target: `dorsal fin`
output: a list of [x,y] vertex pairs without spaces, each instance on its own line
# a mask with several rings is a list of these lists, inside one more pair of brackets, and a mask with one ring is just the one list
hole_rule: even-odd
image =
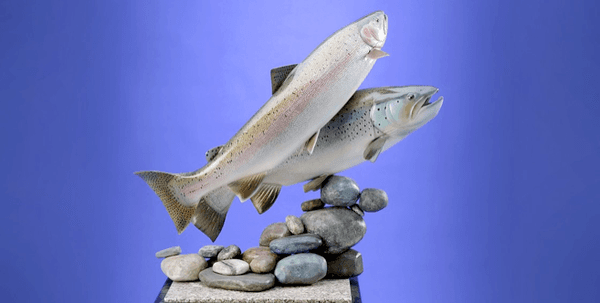
[[380,136],[369,143],[363,154],[364,159],[373,162],[375,162],[379,154],[380,154],[387,139],[385,136]]
[[324,182],[330,175],[328,174],[324,174],[315,178],[307,183],[303,186],[303,189],[305,193],[309,191],[315,191],[321,188],[321,186]]
[[224,145],[222,145],[211,149],[206,152],[205,155],[207,162],[211,162],[216,156],[219,152],[223,146]]
[[259,187],[265,177],[265,173],[261,173],[246,177],[228,184],[229,188],[237,195],[242,202],[243,202],[252,197],[255,193]]
[[278,184],[270,184],[262,183],[256,193],[251,197],[251,200],[258,213],[261,214],[267,211],[273,204],[276,200],[280,192],[282,186]]
[[276,68],[271,70],[272,93],[273,95],[279,89],[285,80],[291,72],[297,65],[298,64],[291,64],[293,65],[289,65]]

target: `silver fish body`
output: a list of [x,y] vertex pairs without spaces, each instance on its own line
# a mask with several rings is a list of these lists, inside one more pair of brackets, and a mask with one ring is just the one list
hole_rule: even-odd
[[230,195],[223,187],[227,186],[244,201],[254,195],[266,176],[265,172],[273,169],[304,144],[339,111],[356,90],[370,71],[377,58],[387,55],[380,50],[387,36],[387,17],[383,12],[378,11],[360,19],[336,32],[322,43],[300,64],[291,72],[278,90],[240,130],[221,148],[215,153],[213,160],[203,167],[193,172],[180,174],[173,174],[156,171],[136,172],[159,195],[180,234],[191,221],[214,241],[221,229],[231,201],[227,201]]

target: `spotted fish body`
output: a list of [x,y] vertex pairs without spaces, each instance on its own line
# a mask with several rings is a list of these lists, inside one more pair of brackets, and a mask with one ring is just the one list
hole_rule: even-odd
[[[438,89],[428,86],[408,86],[404,87],[388,87],[369,89],[357,91],[345,106],[321,130],[312,155],[304,150],[299,150],[267,174],[264,180],[264,184],[290,185],[322,176],[332,175],[368,160],[375,161],[376,155],[388,149],[425,124],[435,117],[441,108],[443,102],[442,98],[433,103],[428,103],[431,97]],[[372,146],[378,146],[378,142],[382,142],[377,150],[373,150],[373,157],[365,158]]]
[[263,182],[266,172],[274,168],[307,142],[314,146],[315,133],[337,113],[352,95],[370,71],[377,59],[386,55],[381,49],[387,36],[387,16],[379,10],[339,30],[322,43],[300,64],[294,68],[278,90],[254,116],[221,148],[215,154],[213,160],[203,167],[193,172],[180,174],[173,174],[155,171],[136,172],[159,195],[180,234],[191,221],[214,241],[221,229],[231,201],[227,201],[231,195],[222,187],[227,186],[242,200],[252,197]]
[[[344,107],[320,130],[316,145],[311,153],[302,148],[266,174],[257,194],[250,199],[259,213],[263,213],[273,205],[282,187],[313,179],[305,185],[305,191],[318,189],[323,181],[329,176],[345,170],[368,160],[374,162],[379,154],[388,149],[431,120],[437,115],[443,103],[443,97],[431,103],[431,97],[439,90],[430,86],[407,86],[403,87],[384,87],[357,91]],[[206,153],[207,160],[211,161],[212,150]]]

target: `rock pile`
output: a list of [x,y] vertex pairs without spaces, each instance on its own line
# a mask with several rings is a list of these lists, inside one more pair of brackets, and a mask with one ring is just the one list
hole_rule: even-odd
[[225,247],[217,245],[208,245],[201,248],[197,254],[180,255],[181,247],[173,247],[157,252],[156,256],[164,259],[161,264],[162,271],[173,281],[192,281],[199,280],[207,286],[217,288],[245,291],[262,291],[273,287],[277,281],[284,285],[307,285],[315,283],[324,278],[347,278],[361,274],[363,270],[362,255],[351,248],[363,238],[366,232],[366,225],[363,217],[365,212],[376,212],[386,207],[388,202],[387,194],[383,190],[368,188],[361,192],[355,181],[347,177],[331,176],[323,184],[321,191],[321,198],[302,203],[301,208],[305,213],[298,217],[290,215],[285,218],[285,222],[273,223],[265,228],[259,239],[259,246],[247,249],[243,254],[238,246],[232,245]]

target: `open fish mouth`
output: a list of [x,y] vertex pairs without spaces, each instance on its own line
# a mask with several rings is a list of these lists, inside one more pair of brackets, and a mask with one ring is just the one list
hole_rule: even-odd
[[416,102],[411,111],[411,118],[416,118],[421,112],[426,111],[424,112],[431,111],[438,111],[440,106],[444,99],[443,96],[441,96],[432,102],[432,97],[440,90],[436,88],[432,87],[427,91],[420,96],[420,100]]
[[430,102],[432,96],[430,96],[426,98],[424,103],[423,103],[421,107],[425,107],[430,105],[437,104],[439,102],[443,101],[443,96],[441,96],[436,100],[432,102]]

